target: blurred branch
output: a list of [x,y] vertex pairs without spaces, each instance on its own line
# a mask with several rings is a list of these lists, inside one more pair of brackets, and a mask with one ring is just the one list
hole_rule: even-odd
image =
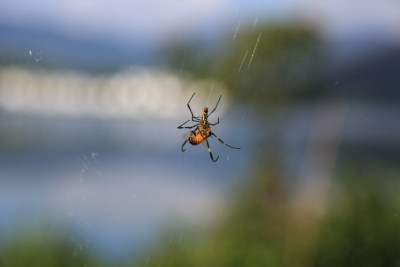
[[333,173],[336,160],[338,156],[342,132],[346,116],[346,106],[339,104],[331,104],[321,100],[317,105],[309,139],[307,151],[303,163],[297,187],[292,198],[292,204],[288,214],[287,234],[285,252],[285,261],[288,266],[313,266],[317,248],[321,226],[321,220],[327,208],[327,194],[332,185]]

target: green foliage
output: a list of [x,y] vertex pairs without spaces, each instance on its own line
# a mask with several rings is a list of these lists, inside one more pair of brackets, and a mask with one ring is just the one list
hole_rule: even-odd
[[284,241],[284,223],[284,212],[286,204],[286,198],[282,183],[273,171],[266,169],[255,183],[248,184],[245,189],[235,194],[234,205],[228,208],[229,214],[217,227],[216,231],[196,244],[191,241],[197,239],[194,235],[186,237],[187,242],[176,244],[167,243],[162,247],[150,252],[146,258],[152,259],[143,266],[167,266],[277,266],[282,260],[281,252]]
[[307,97],[312,97],[318,92],[322,76],[323,45],[312,30],[306,27],[298,26],[289,26],[284,25],[263,28],[245,32],[237,37],[234,43],[220,62],[215,65],[217,78],[222,80],[238,99],[243,99],[251,103],[262,104],[277,104],[288,101],[292,98]]
[[[221,221],[210,231],[198,231],[194,229],[177,229],[173,232],[168,232],[165,237],[146,253],[142,253],[139,260],[135,257],[117,266],[275,266],[287,266],[287,262],[296,263],[296,258],[286,258],[297,254],[287,254],[288,242],[293,242],[290,247],[300,248],[306,240],[288,239],[288,227],[297,224],[288,220],[291,196],[277,164],[260,165],[260,167],[254,171],[233,195],[233,200],[227,208]],[[388,171],[383,168],[370,168],[366,170],[361,167],[350,166],[343,171],[337,174],[329,194],[325,212],[313,225],[319,228],[319,235],[315,243],[315,250],[308,266],[400,266],[400,233],[398,229],[400,222],[400,197],[398,193],[399,183],[395,178],[400,174],[399,170]],[[44,224],[34,231],[18,231],[0,245],[0,266],[109,266],[110,262],[95,254],[75,240],[65,231]]]
[[10,237],[0,243],[0,267],[26,267],[30,266],[34,267],[61,266],[59,267],[76,266],[94,266],[95,261],[95,257],[88,252],[84,245],[79,243],[69,236],[65,230],[55,227],[56,224],[41,223],[40,226],[24,227],[17,227]]
[[316,261],[316,266],[400,266],[400,233],[398,229],[400,222],[400,195],[398,194],[399,182],[393,179],[399,176],[399,172],[391,174],[385,169],[371,171],[364,168],[358,168],[345,173],[340,181],[339,189],[332,202],[328,213],[323,220],[323,224]]
[[[141,266],[287,266],[287,263],[297,263],[296,258],[288,258],[297,254],[287,254],[288,241],[295,242],[289,247],[300,248],[306,240],[288,239],[288,224],[296,225],[296,222],[289,222],[288,217],[290,196],[281,176],[277,170],[272,165],[262,167],[256,172],[248,185],[236,194],[229,213],[216,228],[210,237],[197,242],[166,243],[147,253],[147,261],[143,261]],[[318,219],[314,225],[320,229],[320,234],[314,247],[313,258],[308,262],[312,266],[400,266],[400,232],[398,232],[400,204],[398,193],[399,182],[392,180],[386,176],[383,180],[379,177],[383,170],[365,171],[354,166],[336,176],[336,185],[332,188],[325,214],[322,218]],[[186,236],[191,241],[195,240],[195,236]]]
[[167,55],[169,65],[179,70],[183,69],[201,78],[213,78],[223,83],[238,102],[257,104],[262,107],[266,104],[275,105],[280,105],[292,100],[302,98],[309,99],[318,96],[324,76],[323,71],[325,46],[312,29],[300,23],[296,25],[292,24],[265,26],[253,29],[249,28],[238,31],[235,40],[230,36],[223,43],[214,53],[208,53],[201,52],[201,48],[193,44],[184,44],[176,45]]

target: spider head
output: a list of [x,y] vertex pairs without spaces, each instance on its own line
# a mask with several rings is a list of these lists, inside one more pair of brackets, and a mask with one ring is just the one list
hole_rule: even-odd
[[208,109],[206,106],[203,110],[202,119],[204,121],[204,125],[206,120],[207,120]]

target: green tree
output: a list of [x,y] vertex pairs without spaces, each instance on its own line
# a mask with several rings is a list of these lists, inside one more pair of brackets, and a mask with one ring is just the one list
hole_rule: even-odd
[[235,39],[232,45],[222,57],[220,61],[215,64],[215,74],[234,94],[238,99],[262,105],[266,104],[281,104],[294,98],[305,97],[313,97],[319,92],[323,75],[323,44],[311,28],[287,25],[281,26],[267,27],[244,32]]

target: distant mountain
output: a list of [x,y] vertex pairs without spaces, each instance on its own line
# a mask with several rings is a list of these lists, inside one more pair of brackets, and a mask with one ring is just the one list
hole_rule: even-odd
[[30,66],[37,66],[53,68],[67,68],[91,71],[91,72],[106,71],[112,71],[128,65],[145,65],[152,62],[156,45],[147,44],[140,41],[134,42],[134,45],[114,42],[114,40],[110,40],[95,38],[72,38],[57,33],[44,31],[40,29],[20,27],[0,24],[0,65],[19,64]]
[[328,66],[328,75],[334,85],[329,89],[333,92],[336,92],[356,100],[362,100],[369,99],[375,101],[381,101],[396,102],[400,101],[400,46],[376,46],[367,53],[365,53],[361,56],[356,57],[343,62],[339,65],[334,65]]

